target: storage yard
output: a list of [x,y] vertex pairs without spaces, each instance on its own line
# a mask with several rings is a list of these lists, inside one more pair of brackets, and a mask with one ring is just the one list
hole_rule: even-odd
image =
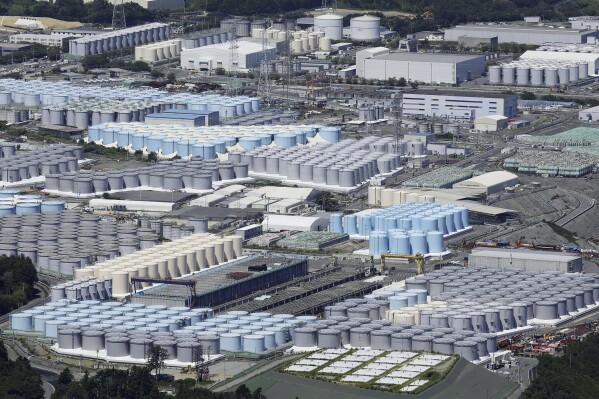
[[[144,4],[150,23],[123,27],[86,24],[78,30],[42,28],[39,19],[23,19],[15,37],[34,41],[36,47],[0,46],[11,66],[0,70],[0,248],[4,270],[0,274],[7,311],[0,316],[0,331],[8,353],[26,357],[32,366],[57,375],[68,366],[78,382],[85,371],[93,380],[107,369],[146,365],[164,390],[186,388],[168,381],[192,378],[203,387],[227,395],[245,384],[274,398],[345,397],[516,398],[537,378],[535,357],[542,352],[560,356],[573,340],[584,340],[599,320],[599,185],[599,133],[596,97],[599,62],[595,18],[570,28],[529,17],[523,22],[449,26],[437,32],[406,32],[407,20],[369,14],[344,17],[333,8],[297,19],[254,19],[197,9],[195,4],[173,13],[183,2]],[[414,15],[413,28],[434,16]],[[157,355],[166,357],[162,366],[152,366]]]

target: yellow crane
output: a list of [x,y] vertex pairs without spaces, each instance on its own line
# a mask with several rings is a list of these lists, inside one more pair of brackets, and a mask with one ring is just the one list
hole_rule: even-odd
[[381,254],[380,272],[383,272],[385,268],[385,259],[401,259],[414,260],[416,264],[417,268],[417,274],[424,274],[424,256],[419,253],[413,255],[407,254],[394,254],[388,253],[386,254]]

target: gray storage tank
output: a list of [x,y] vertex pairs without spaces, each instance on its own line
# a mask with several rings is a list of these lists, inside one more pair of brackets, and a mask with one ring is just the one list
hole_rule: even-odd
[[382,329],[378,330],[371,331],[370,336],[370,345],[372,349],[381,350],[392,350],[391,341],[391,335],[394,333],[391,331]]
[[324,328],[326,329],[319,330],[317,334],[318,342],[318,347],[327,349],[332,348],[337,348],[341,347],[341,331],[336,329],[328,328]]
[[82,332],[80,329],[70,328],[63,328],[58,331],[58,347],[62,349],[76,349],[81,348],[82,342]]
[[474,361],[479,358],[477,346],[478,347],[477,342],[467,341],[458,341],[454,343],[454,354],[459,355],[469,361]]
[[97,330],[87,330],[82,332],[81,336],[82,338],[82,349],[91,351],[104,350],[105,346],[104,332]]
[[432,351],[438,353],[448,355],[452,355],[454,352],[453,344],[456,341],[450,338],[439,337],[434,339],[432,345]]
[[117,335],[119,336],[113,336],[106,338],[105,347],[106,345],[106,353],[108,357],[123,357],[129,355],[129,345],[130,339],[126,336]]

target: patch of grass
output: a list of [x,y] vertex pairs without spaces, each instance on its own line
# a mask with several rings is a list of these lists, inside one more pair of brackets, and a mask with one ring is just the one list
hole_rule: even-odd
[[563,237],[569,242],[575,243],[576,242],[576,238],[575,233],[572,232],[552,222],[548,221],[544,221],[555,233]]

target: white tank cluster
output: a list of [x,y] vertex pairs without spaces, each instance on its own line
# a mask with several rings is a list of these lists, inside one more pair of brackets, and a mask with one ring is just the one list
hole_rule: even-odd
[[[392,305],[387,317],[394,322],[413,320],[416,324],[429,325],[438,328],[451,328],[479,333],[497,333],[534,324],[545,324],[554,325],[599,305],[599,280],[594,277],[554,272],[527,272],[522,270],[508,269],[446,267],[405,281],[408,292],[399,287],[390,286],[376,292],[377,295],[389,296]],[[426,290],[433,301],[429,303],[405,302],[396,297],[398,293],[402,297],[411,290]]]
[[[248,177],[248,165],[243,163],[193,158],[189,161],[183,160],[165,161],[145,167],[121,169],[106,171],[81,170],[76,172],[54,173],[45,175],[45,191],[62,195],[92,196],[112,192],[144,189],[173,191],[178,190],[189,192],[211,190],[215,181],[230,181]],[[187,148],[175,150],[181,155],[191,150],[191,144],[186,144]]]
[[187,109],[191,110],[219,112],[219,118],[234,118],[250,114],[259,111],[259,100],[251,97],[229,97],[218,95],[199,95],[184,93],[179,93],[149,101],[136,99],[103,99],[99,98],[74,100],[68,102],[42,108],[42,123],[48,124],[75,126],[81,128],[86,128],[91,125],[114,122],[122,123],[137,122],[144,122],[146,115],[172,110]]
[[[182,49],[190,49],[194,48],[203,47],[209,45],[227,42],[230,38],[230,34],[229,30],[217,29],[213,29],[196,32],[191,33],[193,34],[186,35],[181,38],[182,45]],[[244,36],[249,36],[249,33]],[[238,36],[241,36],[238,32]]]
[[411,192],[407,189],[397,190],[399,189],[389,189],[379,186],[370,186],[368,190],[368,203],[369,205],[386,207],[406,202],[430,202],[434,203],[436,200],[435,196],[428,195],[417,192]]
[[350,20],[350,36],[352,40],[361,41],[372,41],[380,39],[380,18],[372,15],[364,15],[359,17],[355,17]]
[[355,236],[369,237],[369,254],[377,256],[385,253],[400,254],[417,254],[440,253],[445,251],[443,236],[465,229],[469,226],[467,208],[450,205],[443,205],[427,202],[414,203],[410,201],[382,209],[368,210],[349,215],[331,214],[329,231],[340,232]]
[[[71,276],[76,270],[82,267],[136,251],[140,249],[159,244],[159,236],[150,229],[139,228],[133,224],[102,220],[97,216],[72,210],[64,210],[64,201],[48,201],[39,203],[28,203],[28,213],[0,217],[0,255],[23,255],[30,258],[37,269],[47,274]],[[41,211],[45,213],[33,213]]]
[[576,83],[589,77],[588,62],[572,62],[564,60],[544,60],[526,59],[495,66],[489,67],[489,84],[498,84],[522,86],[538,86],[551,87]]
[[207,233],[209,229],[208,226],[208,219],[199,219],[193,218],[188,220],[186,225],[180,225],[174,222],[165,222],[160,219],[142,219],[140,223],[142,227],[149,228],[157,234],[171,241],[177,239],[188,236],[194,233]]
[[15,215],[25,215],[35,213],[44,213],[61,212],[65,207],[64,201],[49,200],[43,201],[41,195],[35,194],[27,194],[21,195],[19,190],[5,189],[0,190],[0,217]]
[[[331,51],[331,37],[326,37],[326,33],[322,31],[317,32],[299,31],[295,31],[291,33],[293,37],[290,43],[290,50],[292,54],[301,54],[316,51]],[[283,36],[286,34],[283,31]]]
[[173,39],[166,41],[162,41],[141,46],[137,46],[135,49],[135,61],[142,61],[150,63],[166,60],[178,57],[182,49],[182,39],[178,38],[179,39]]
[[105,301],[112,297],[112,280],[109,278],[102,278],[98,279],[89,276],[80,279],[76,279],[60,284],[51,287],[51,301],[54,302],[62,301],[66,299],[74,301],[97,300]]
[[170,36],[170,25],[162,23],[151,23],[113,31],[109,31],[95,35],[87,36],[69,41],[69,54],[76,56],[84,56],[100,54],[117,50],[136,46],[147,43],[167,40]]
[[[394,322],[384,319],[395,294],[399,295],[401,291],[379,290],[379,292],[368,295],[363,298],[352,298],[324,308],[325,320],[315,320],[303,327],[295,329],[295,339],[294,346],[305,348],[340,348],[347,345],[353,348],[369,348],[375,350],[389,350],[423,352],[435,352],[448,355],[457,354],[470,361],[475,361],[497,351],[497,339],[495,334],[479,333],[472,331],[463,331],[456,328],[437,328],[427,325],[420,325],[413,321]],[[415,304],[417,296],[422,296],[419,291],[408,296]],[[426,290],[419,290],[424,292],[426,302]]]
[[[119,258],[104,261],[75,270],[75,278],[81,278],[87,276],[94,276],[98,278],[112,278],[112,292],[115,297],[125,296],[133,291],[130,282],[130,277],[174,278],[196,272],[224,262],[228,262],[238,258],[242,255],[242,244],[241,237],[235,236],[220,237],[204,233],[197,233],[173,241],[154,246],[148,247],[136,252],[123,253]],[[142,286],[148,286],[145,282]]]
[[78,171],[78,161],[83,158],[83,148],[79,146],[63,144],[50,145],[42,147],[29,151],[21,151],[17,152],[14,145],[11,144],[7,145],[0,145],[0,181],[6,183],[14,183],[36,178],[43,176],[49,173],[70,172]]
[[341,40],[343,37],[343,16],[336,14],[322,14],[324,15],[314,16],[314,32],[323,32],[325,36],[333,40]]
[[178,155],[183,157],[190,156],[199,156],[205,159],[213,159],[219,154],[235,151],[249,151],[261,146],[294,144],[304,144],[314,141],[338,142],[340,138],[341,133],[339,128],[330,128],[314,125],[282,125],[260,126],[226,126],[192,127],[161,125],[149,125],[138,123],[109,123],[90,127],[88,134],[88,141],[107,146],[115,146],[129,148],[133,151],[141,150],[147,153],[154,152],[161,156]]
[[[318,187],[323,187],[343,189],[351,189],[362,185],[374,176],[395,173],[400,167],[399,160],[400,154],[387,153],[389,146],[387,140],[371,137],[359,140],[348,139],[333,143],[319,143],[312,146],[296,146],[298,138],[288,135],[279,135],[275,137],[276,147],[272,146],[267,147],[263,146],[239,155],[241,161],[249,163],[250,176],[265,176],[272,179]],[[337,128],[323,128],[319,131],[328,138],[329,130],[338,138]],[[239,154],[231,153],[230,156],[233,160]]]

